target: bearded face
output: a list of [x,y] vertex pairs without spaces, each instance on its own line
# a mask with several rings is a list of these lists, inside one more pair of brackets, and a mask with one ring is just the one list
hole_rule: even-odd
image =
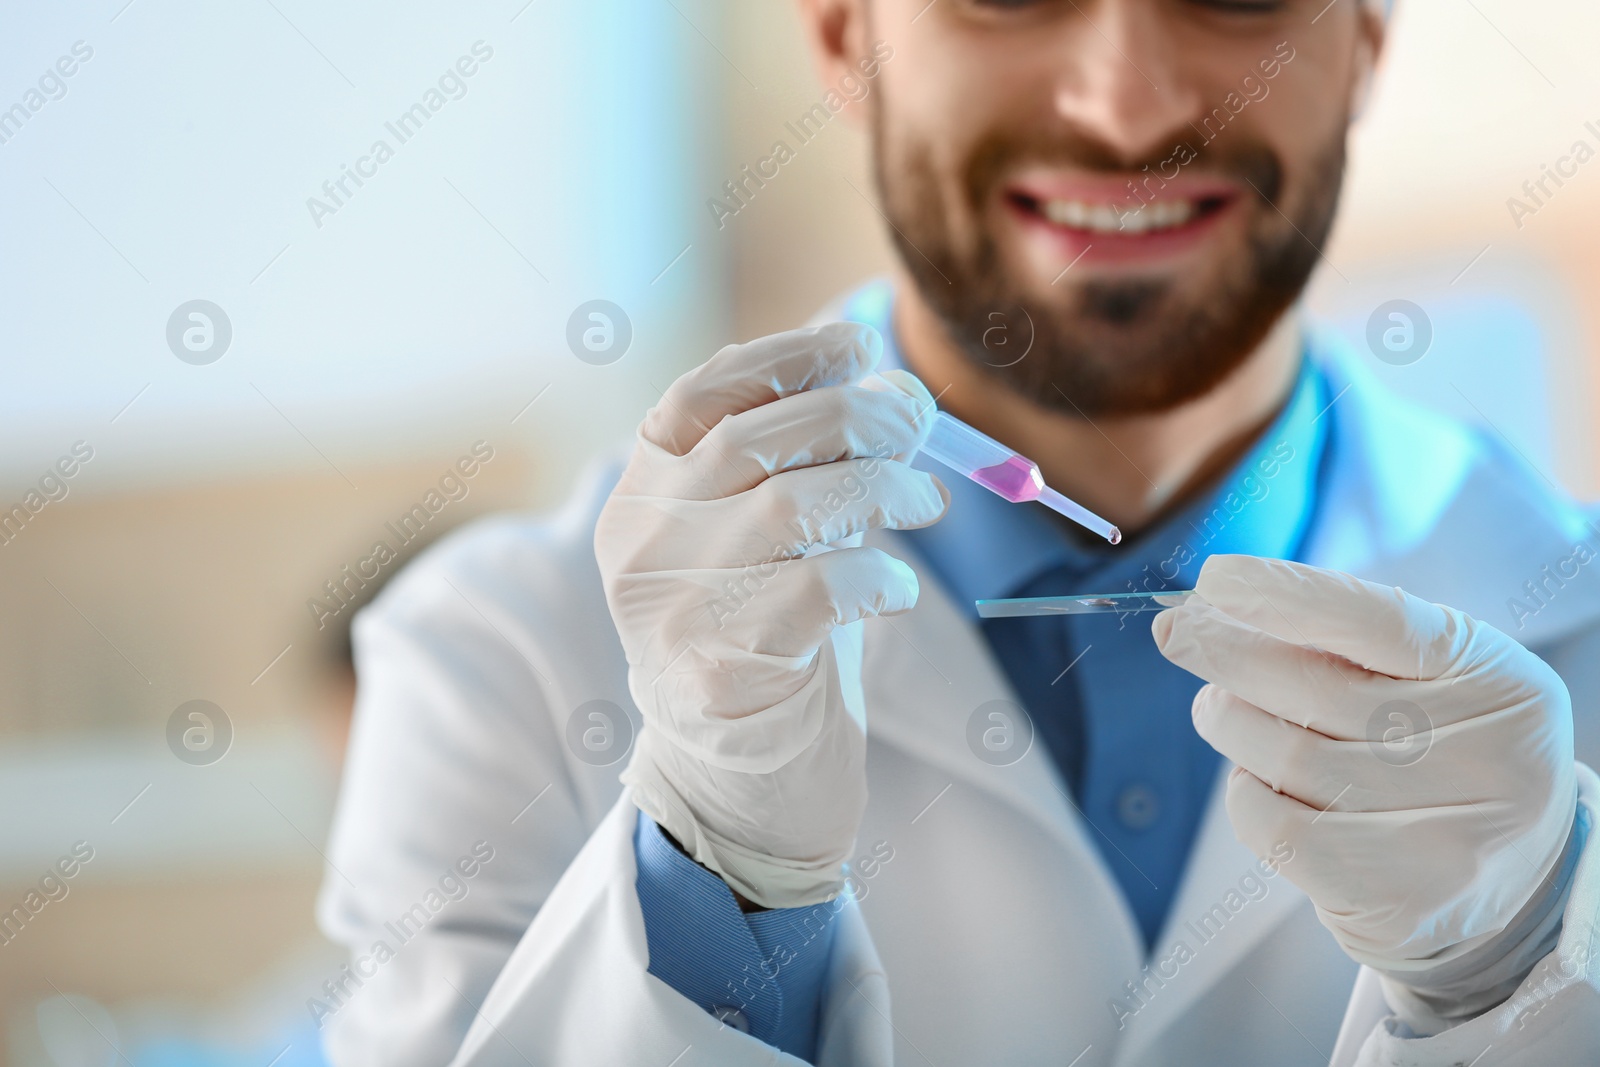
[[[1160,92],[1140,83],[1135,56],[1110,53],[1079,10],[1041,0],[995,12],[978,0],[949,0],[949,11],[930,8],[917,27],[923,37],[945,36],[935,77],[891,64],[870,104],[876,180],[902,264],[958,349],[1007,386],[1049,408],[1090,417],[1160,413],[1207,393],[1247,358],[1300,293],[1317,264],[1335,214],[1344,166],[1349,93],[1312,91],[1313,59],[1263,36],[1221,38],[1203,55],[1164,45]],[[1094,106],[1095,71],[1074,70],[1075,49],[1093,55],[1086,67],[1111,66],[1120,87],[1148,108]],[[1173,15],[1177,26],[1150,22],[1149,36],[1194,38],[1198,29]],[[1144,116],[1117,122],[1106,115]]]

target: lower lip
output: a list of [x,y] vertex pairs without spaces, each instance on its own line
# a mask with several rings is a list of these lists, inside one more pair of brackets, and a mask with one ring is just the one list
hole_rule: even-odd
[[1070,265],[1080,261],[1101,265],[1127,264],[1134,265],[1150,264],[1174,259],[1191,250],[1211,235],[1223,221],[1234,213],[1236,201],[1231,199],[1183,225],[1158,231],[1135,234],[1124,231],[1104,233],[1078,229],[1053,223],[1035,211],[1009,198],[1006,205],[1037,240],[1045,242],[1055,256],[1064,257],[1064,262]]

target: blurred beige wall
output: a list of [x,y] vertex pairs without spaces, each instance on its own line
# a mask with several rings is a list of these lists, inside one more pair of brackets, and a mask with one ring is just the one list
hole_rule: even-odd
[[[356,487],[331,473],[281,477],[122,495],[74,496],[50,505],[1,550],[7,557],[0,571],[0,602],[24,609],[0,612],[0,735],[161,731],[177,704],[200,697],[225,708],[240,739],[267,730],[286,712],[315,720],[352,611],[328,594],[325,582],[345,582],[346,596],[363,602],[423,547],[475,515],[525,505],[531,476],[529,457],[502,447],[464,484],[467,495],[444,506],[403,546],[394,525],[438,486],[459,455],[387,468],[354,468],[348,472]],[[401,555],[361,590],[345,576],[382,539]],[[322,617],[307,604],[315,599],[328,610]]]
[[884,222],[875,208],[876,196],[867,158],[865,130],[866,102],[852,103],[804,146],[784,128],[821,100],[826,89],[816,76],[803,45],[795,0],[761,0],[755,3],[725,3],[730,53],[758,87],[753,92],[736,76],[730,77],[726,169],[730,178],[742,167],[770,154],[775,140],[797,147],[796,156],[724,229],[732,244],[735,335],[744,339],[798,326],[834,296],[868,276],[889,270],[893,261]]
[[[32,1047],[32,1005],[62,989],[109,1004],[169,1002],[179,1014],[215,1010],[252,990],[276,967],[300,968],[310,990],[337,965],[316,930],[311,906],[323,874],[321,850],[354,692],[343,661],[344,630],[355,604],[320,624],[307,600],[332,604],[323,585],[370,552],[375,541],[399,542],[390,525],[425,498],[460,456],[441,454],[434,461],[347,470],[357,489],[331,473],[108,496],[72,497],[44,509],[0,554],[0,716],[0,763],[38,783],[19,803],[26,825],[11,825],[8,836],[41,840],[38,859],[0,872],[0,911],[21,902],[51,858],[83,833],[97,853],[68,884],[68,896],[47,906],[0,950],[0,1063]],[[466,483],[467,496],[446,504],[361,596],[369,596],[422,548],[481,514],[526,506],[534,465],[522,452],[503,448]],[[185,768],[165,750],[167,719],[179,704],[199,697],[215,702],[233,723],[233,746],[217,765]],[[120,791],[99,781],[99,768],[132,776]],[[222,783],[243,779],[250,788],[228,791]]]

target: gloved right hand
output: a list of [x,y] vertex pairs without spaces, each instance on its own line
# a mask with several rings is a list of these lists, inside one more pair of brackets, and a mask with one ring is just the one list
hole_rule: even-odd
[[1236,765],[1227,783],[1227,810],[1237,835],[1264,860],[1286,844],[1294,858],[1282,870],[1314,903],[1319,918],[1351,958],[1398,981],[1429,977],[1500,935],[1548,879],[1572,838],[1577,798],[1570,694],[1556,671],[1505,633],[1453,609],[1341,573],[1291,562],[1222,554],[1207,559],[1190,600],[1155,617],[1151,629],[1165,657],[1211,683],[1194,698],[1193,719],[1199,734]]
[[923,441],[935,410],[932,396],[909,372],[893,371],[863,386],[881,356],[882,340],[871,327],[841,322],[730,346],[674,382],[640,425],[633,454],[599,518],[594,543],[609,607],[629,662],[629,689],[645,721],[624,777],[639,808],[740,895],[768,908],[812,905],[836,897],[865,804],[865,716],[859,678],[861,619],[908,611],[919,595],[916,576],[904,562],[858,543],[867,528],[918,528],[940,519],[950,498],[937,479],[902,462]]

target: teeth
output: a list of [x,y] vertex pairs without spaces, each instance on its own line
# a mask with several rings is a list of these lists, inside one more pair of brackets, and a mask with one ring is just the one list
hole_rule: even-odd
[[1195,213],[1194,205],[1186,200],[1158,201],[1142,205],[1134,210],[1123,212],[1117,204],[1089,204],[1074,200],[1049,199],[1041,202],[1041,210],[1047,219],[1056,224],[1098,233],[1116,233],[1139,234],[1173,228],[1188,223]]
[[1079,228],[1085,227],[1089,220],[1089,208],[1080,202],[1075,201],[1047,200],[1042,203],[1043,212],[1049,220],[1057,224]]

